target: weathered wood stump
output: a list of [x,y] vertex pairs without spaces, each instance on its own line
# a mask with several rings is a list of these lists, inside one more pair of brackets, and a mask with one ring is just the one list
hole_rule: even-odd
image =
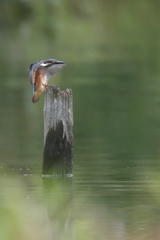
[[61,91],[58,87],[50,86],[46,88],[44,108],[44,147],[43,162],[43,166],[42,175],[56,175],[63,176],[67,175],[72,174],[73,158],[73,152],[74,148],[73,141],[73,113],[72,94],[72,90],[68,89]]

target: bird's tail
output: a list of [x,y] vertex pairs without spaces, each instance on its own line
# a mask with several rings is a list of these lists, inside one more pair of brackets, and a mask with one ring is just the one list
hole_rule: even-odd
[[41,93],[36,91],[33,96],[32,101],[34,103],[38,102],[39,100],[40,95]]

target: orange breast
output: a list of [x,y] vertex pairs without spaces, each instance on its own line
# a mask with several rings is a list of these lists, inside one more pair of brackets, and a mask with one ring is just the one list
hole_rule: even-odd
[[43,87],[42,83],[45,84],[46,84],[45,77],[43,77],[41,73],[41,69],[39,67],[34,73],[34,78],[33,76],[34,82],[36,85],[36,90],[39,91],[44,91],[44,85]]

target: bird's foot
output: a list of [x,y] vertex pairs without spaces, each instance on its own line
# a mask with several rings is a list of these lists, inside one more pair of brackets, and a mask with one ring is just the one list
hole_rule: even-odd
[[42,82],[42,84],[45,88],[49,86],[50,85],[44,84]]

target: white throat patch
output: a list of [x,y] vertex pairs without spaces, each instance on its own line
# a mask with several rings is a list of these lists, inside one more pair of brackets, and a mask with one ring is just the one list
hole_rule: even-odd
[[41,66],[45,66],[49,65],[49,63],[41,63]]

